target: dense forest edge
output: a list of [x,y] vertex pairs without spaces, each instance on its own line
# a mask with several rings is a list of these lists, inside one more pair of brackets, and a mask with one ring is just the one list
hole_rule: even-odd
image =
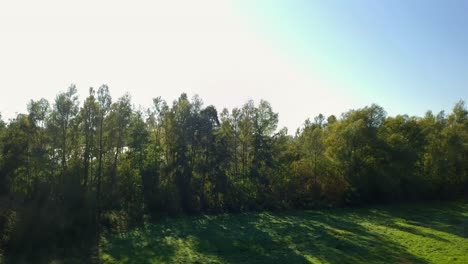
[[129,93],[113,101],[107,85],[89,89],[89,96],[80,104],[75,86],[71,85],[66,91],[58,94],[52,104],[44,99],[29,101],[26,114],[20,114],[6,122],[0,118],[0,259],[40,263],[50,257],[97,255],[101,233],[164,217],[193,214],[354,206],[379,203],[465,198],[468,193],[468,109],[463,101],[457,102],[450,113],[428,111],[423,117],[401,115],[389,117],[383,108],[375,104],[346,112],[339,116],[319,116],[307,121],[291,136],[285,128],[278,130],[278,116],[267,101],[249,101],[240,107],[219,112],[214,106],[205,106],[197,95],[191,99],[184,93],[170,105],[158,96],[149,110],[133,106]]

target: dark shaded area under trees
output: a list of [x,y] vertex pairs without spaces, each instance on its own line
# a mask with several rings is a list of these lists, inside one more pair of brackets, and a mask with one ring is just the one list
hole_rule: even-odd
[[167,215],[329,207],[400,201],[455,198],[468,194],[468,111],[463,101],[456,104],[450,114],[427,112],[424,117],[411,117],[404,115],[389,118],[383,108],[373,105],[344,113],[341,117],[319,115],[312,121],[308,119],[293,137],[284,129],[277,130],[278,116],[267,101],[261,101],[257,106],[251,101],[230,111],[224,108],[220,114],[214,106],[204,106],[199,97],[188,98],[184,93],[170,105],[158,97],[150,109],[135,109],[128,94],[113,101],[107,86],[103,85],[96,91],[90,87],[88,96],[81,105],[78,100],[76,87],[72,85],[66,92],[59,93],[52,104],[43,99],[29,102],[28,112],[6,122],[0,121],[0,254],[36,261],[47,252],[50,256],[92,255],[103,229],[113,228],[123,222],[127,224],[142,222],[146,215],[156,219]]

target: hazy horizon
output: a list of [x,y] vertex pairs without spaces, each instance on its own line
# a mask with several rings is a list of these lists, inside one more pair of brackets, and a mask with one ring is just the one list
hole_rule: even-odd
[[238,107],[250,99],[269,101],[279,116],[279,127],[287,126],[291,134],[308,118],[312,118],[320,113],[338,115],[346,111],[375,103],[385,108],[389,115],[404,114],[421,116],[427,111],[449,111],[458,100],[468,100],[468,65],[467,2],[416,1],[409,3],[401,1],[346,3],[335,1],[325,3],[317,1],[268,2],[264,1],[201,1],[196,3],[188,1],[155,2],[143,1],[128,3],[121,1],[66,3],[62,1],[47,0],[43,2],[9,2],[0,4],[0,32],[3,36],[0,45],[0,86],[5,95],[0,98],[0,112],[4,120],[14,117],[16,112],[26,112],[26,104],[31,99],[47,98],[51,103],[59,91],[64,91],[72,83],[77,85],[82,103],[90,88],[108,84],[114,99],[129,92],[135,105],[150,106],[152,97],[160,96],[170,103],[183,92],[191,96],[198,94],[206,105],[215,105],[218,109]]

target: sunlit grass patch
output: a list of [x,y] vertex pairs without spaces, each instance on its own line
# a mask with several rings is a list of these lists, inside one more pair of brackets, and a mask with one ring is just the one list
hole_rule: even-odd
[[468,202],[452,202],[450,203],[422,204],[352,209],[337,209],[317,211],[303,211],[248,213],[236,215],[203,216],[164,220],[154,224],[147,224],[131,231],[104,237],[102,258],[105,263],[468,263]]

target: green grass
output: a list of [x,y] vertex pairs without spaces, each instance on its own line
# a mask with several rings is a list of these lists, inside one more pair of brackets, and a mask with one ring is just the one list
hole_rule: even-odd
[[165,220],[156,224],[148,224],[128,232],[111,235],[103,239],[102,258],[105,263],[285,263],[468,263],[468,201],[425,204],[399,205],[371,208],[353,208],[312,211],[294,211],[274,213],[269,212],[232,215],[204,216]]

